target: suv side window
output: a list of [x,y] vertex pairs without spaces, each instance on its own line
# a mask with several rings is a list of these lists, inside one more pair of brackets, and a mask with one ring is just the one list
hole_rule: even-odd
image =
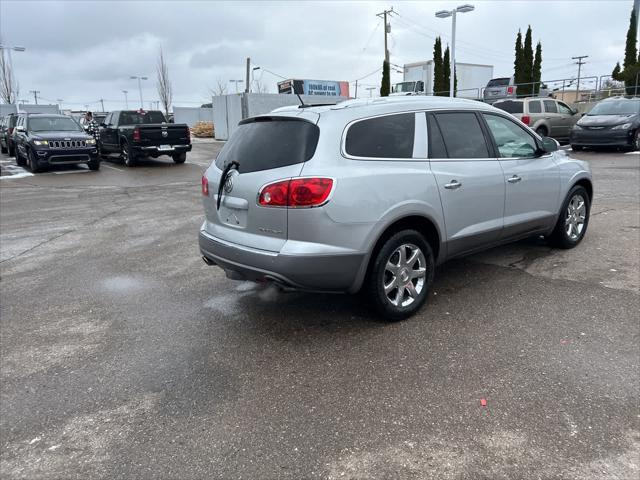
[[428,129],[428,155],[430,159],[444,158],[448,158],[446,147],[439,127],[433,115],[427,113]]
[[545,111],[548,113],[558,113],[557,105],[555,101],[556,100],[544,100],[543,103],[544,103]]
[[438,113],[434,114],[440,129],[449,158],[458,158],[462,159],[473,158],[490,158],[489,152],[483,132],[479,122],[474,112],[452,112],[450,113]]
[[414,146],[415,126],[415,113],[403,113],[365,119],[352,124],[347,131],[345,143],[345,152],[349,155],[357,157],[380,158],[412,158]]
[[522,128],[511,120],[498,115],[483,113],[484,118],[497,146],[500,158],[512,158],[535,157],[537,150],[537,145],[535,139]]
[[111,123],[112,113],[109,113],[105,118],[103,121],[103,122],[105,125],[109,125]]
[[571,115],[573,115],[573,111],[566,105],[560,102],[556,102],[557,104],[558,112],[562,114]]
[[540,100],[535,100],[537,101],[532,101],[528,102],[528,109],[529,113],[542,113],[542,106]]

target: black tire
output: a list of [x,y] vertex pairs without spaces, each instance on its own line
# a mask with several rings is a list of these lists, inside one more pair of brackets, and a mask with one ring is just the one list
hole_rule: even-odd
[[[393,235],[386,240],[375,256],[371,260],[371,266],[366,281],[365,287],[372,303],[379,314],[389,321],[397,321],[405,319],[417,312],[425,302],[433,281],[435,266],[433,250],[422,234],[414,230],[403,230]],[[400,251],[404,247],[406,261],[409,262],[412,255],[419,249],[422,256],[417,255],[413,263],[403,263]],[[420,268],[424,268],[424,275],[417,278],[411,278],[412,271],[416,275]],[[388,269],[388,264],[398,269],[394,273]],[[414,295],[405,287],[411,283]],[[400,305],[396,305],[390,297],[394,297]],[[402,302],[410,302],[406,305],[402,306]],[[385,286],[390,289],[385,292]]]
[[581,151],[585,148],[583,146],[573,145],[571,145],[571,149],[574,151]]
[[548,136],[548,131],[546,127],[542,126],[541,126],[536,129],[536,132],[539,136],[544,137]]
[[27,150],[27,154],[29,167],[32,172],[33,173],[37,173],[41,171],[42,171],[42,167],[40,165],[37,157],[33,150]]
[[[579,185],[575,185],[569,192],[563,203],[556,225],[553,232],[548,238],[549,241],[553,246],[564,249],[571,249],[578,245],[582,240],[587,231],[590,215],[590,201],[589,196],[585,188]],[[578,232],[573,230],[569,235],[570,224],[576,224],[569,219],[570,215],[570,206],[576,197],[580,198],[584,203],[584,215],[582,227]],[[578,213],[574,218],[581,218]]]
[[640,129],[636,131],[634,135],[633,143],[630,148],[630,151],[636,151],[640,150]]
[[128,143],[123,143],[121,146],[121,158],[124,164],[128,167],[132,167],[136,165],[136,158],[133,152]]
[[98,171],[100,168],[100,159],[96,159],[96,160],[89,161],[87,164],[88,168],[92,171]]
[[15,149],[15,146],[14,148],[15,152],[16,164],[19,166],[24,167],[26,164],[26,160],[20,155],[19,150]]
[[14,157],[18,158],[17,157],[15,146],[14,146],[10,143],[8,143],[9,156],[12,157],[16,156]]
[[173,161],[177,164],[181,164],[185,162],[186,160],[186,152],[181,152],[183,153],[180,153],[172,155],[172,157]]

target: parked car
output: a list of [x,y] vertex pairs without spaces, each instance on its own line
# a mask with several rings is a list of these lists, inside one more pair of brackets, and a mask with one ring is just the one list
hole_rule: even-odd
[[22,166],[27,164],[33,173],[40,171],[49,165],[87,164],[90,170],[100,170],[100,161],[95,140],[83,131],[76,122],[69,117],[57,114],[19,114],[14,132],[14,138],[17,164]]
[[141,111],[127,110],[110,112],[105,119],[100,130],[100,138],[101,150],[103,154],[117,154],[122,161],[128,166],[133,166],[139,158],[148,157],[157,158],[163,155],[170,155],[175,163],[184,163],[186,159],[186,153],[192,150],[189,127],[185,124],[169,124],[161,111]]
[[243,121],[201,178],[205,219],[199,234],[199,245],[205,263],[222,267],[229,278],[271,282],[284,288],[354,293],[364,288],[379,311],[392,321],[408,317],[422,306],[433,281],[435,266],[449,259],[529,236],[543,235],[560,248],[571,248],[579,244],[586,232],[593,190],[588,163],[568,157],[553,138],[543,138],[503,111],[483,103],[468,100],[418,96],[402,96],[368,100],[350,100],[334,106],[287,107]]
[[491,104],[497,100],[507,98],[516,98],[517,87],[514,82],[514,77],[504,77],[502,78],[495,78],[490,80],[484,90],[483,95],[484,102]]
[[0,149],[2,153],[8,153],[10,157],[15,155],[15,150],[13,140],[13,131],[17,120],[18,114],[12,113],[4,116],[3,125],[0,131]]
[[494,106],[503,110],[511,114],[533,129],[541,136],[548,136],[560,141],[568,141],[571,129],[576,122],[580,117],[578,112],[563,102],[550,98],[542,98],[532,97],[527,98],[508,100],[500,100],[493,103]]
[[599,102],[584,116],[578,121],[572,130],[570,142],[573,150],[577,151],[587,147],[606,146],[612,146],[626,148],[633,150],[640,150],[640,98],[613,97]]

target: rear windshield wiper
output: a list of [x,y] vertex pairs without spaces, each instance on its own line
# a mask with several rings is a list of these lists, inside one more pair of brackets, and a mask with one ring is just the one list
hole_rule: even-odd
[[219,210],[221,202],[222,194],[223,189],[226,182],[226,178],[230,171],[234,168],[239,172],[239,168],[240,164],[236,161],[232,161],[226,165],[222,172],[222,173],[218,187],[217,206],[217,210]]

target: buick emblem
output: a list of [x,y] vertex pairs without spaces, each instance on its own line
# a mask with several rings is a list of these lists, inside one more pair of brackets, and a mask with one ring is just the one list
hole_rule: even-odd
[[166,131],[162,131],[162,136],[166,138],[167,136],[168,138],[168,132]]
[[229,193],[233,190],[234,182],[234,177],[238,175],[238,171],[236,170],[232,170],[227,174],[224,185],[224,189],[225,193]]

